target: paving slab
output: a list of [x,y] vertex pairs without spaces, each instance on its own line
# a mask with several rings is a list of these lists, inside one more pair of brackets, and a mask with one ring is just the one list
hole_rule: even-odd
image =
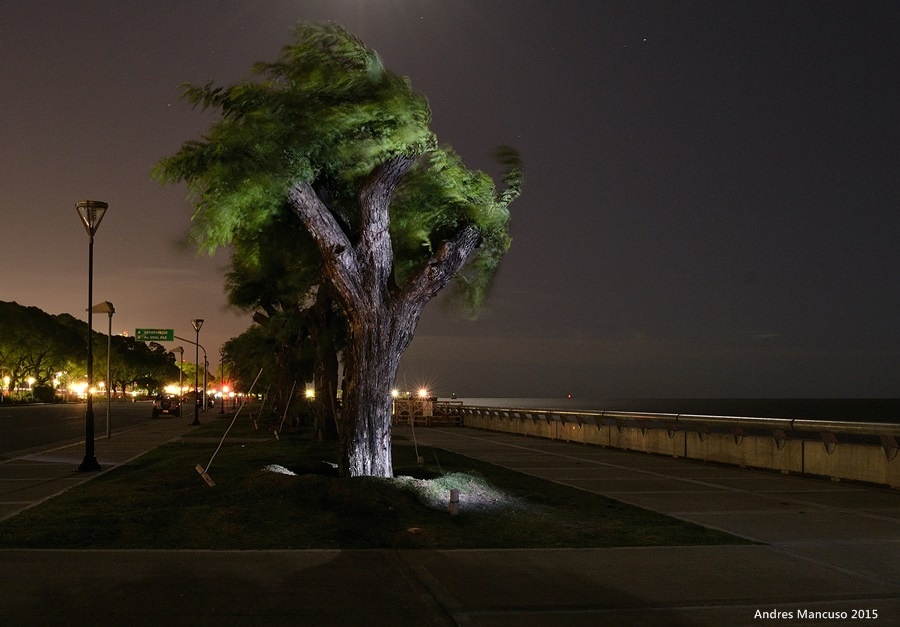
[[[710,465],[711,472],[704,472],[702,463],[646,453],[634,453],[595,446],[554,442],[536,444],[536,439],[507,434],[482,435],[482,430],[460,428],[456,429],[434,429],[417,434],[420,445],[431,445],[482,459],[502,457],[502,449],[513,449],[518,456],[531,447],[535,448],[535,457],[542,460],[541,467],[534,472],[558,482],[767,544],[776,550],[782,550],[808,567],[831,568],[900,584],[895,565],[900,561],[900,492],[872,486],[747,469],[728,469],[736,472],[719,472],[720,466]],[[573,459],[585,461],[585,468],[595,466],[604,470],[591,480],[589,471],[569,479],[563,469],[572,467]],[[627,474],[618,479],[610,478],[610,471],[617,469]],[[487,454],[483,446],[488,442],[498,451]],[[557,471],[549,462],[558,459]],[[472,442],[484,438],[476,448]],[[878,511],[867,511],[867,504]]]
[[[797,608],[858,608],[860,603],[878,610],[885,620],[895,618],[900,604],[895,585],[830,568],[811,568],[809,563],[766,546],[518,551],[450,551],[416,552],[406,558],[417,560],[443,586],[438,595],[447,607],[455,608],[458,624],[513,625],[516,619],[546,620],[545,624],[629,624],[742,625],[760,624],[754,617],[757,610],[766,611],[778,606]],[[633,622],[652,617],[655,622]]]

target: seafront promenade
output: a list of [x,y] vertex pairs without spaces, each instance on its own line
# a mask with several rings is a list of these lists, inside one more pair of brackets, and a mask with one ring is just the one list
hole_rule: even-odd
[[[726,546],[544,550],[342,551],[0,551],[0,615],[8,625],[159,625],[473,625],[477,626],[612,625],[900,625],[900,493],[889,489],[729,467],[639,453],[462,428],[411,429],[395,428],[395,445],[435,446],[753,539],[759,544]],[[83,446],[77,443],[26,454],[0,464],[0,508],[7,515],[95,475],[72,477]],[[98,461],[108,470],[193,429],[180,420],[154,421],[96,444]]]
[[[531,399],[482,399],[483,405],[471,400],[414,400],[401,403],[394,423],[428,426],[460,425],[485,430],[614,448],[751,468],[774,470],[783,473],[864,482],[900,489],[900,423],[897,419],[900,408],[895,400],[806,401],[769,399],[760,406],[760,401],[683,401],[641,401],[631,409],[595,410]],[[763,409],[760,413],[695,414],[682,410],[691,406],[726,409]],[[845,416],[854,420],[816,419],[815,407],[834,417]],[[876,416],[880,421],[861,420]]]

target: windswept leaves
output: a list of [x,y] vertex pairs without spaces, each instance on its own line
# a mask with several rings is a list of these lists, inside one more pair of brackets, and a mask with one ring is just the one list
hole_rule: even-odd
[[[399,155],[416,158],[416,164],[401,185],[391,206],[391,232],[395,256],[395,279],[400,283],[428,260],[439,244],[467,227],[476,226],[481,235],[481,248],[463,274],[460,290],[473,308],[480,304],[498,262],[508,248],[509,204],[521,192],[522,168],[518,153],[506,147],[498,151],[498,159],[508,170],[501,192],[487,174],[467,169],[450,147],[439,147],[430,127],[431,115],[426,98],[412,88],[408,80],[385,69],[377,54],[337,25],[299,25],[293,43],[283,48],[277,62],[254,64],[249,78],[230,86],[183,85],[183,99],[194,106],[220,114],[203,139],[185,142],[178,153],[159,162],[153,176],[165,183],[186,181],[195,210],[191,235],[199,249],[211,252],[233,243],[237,254],[259,259],[252,243],[277,223],[290,187],[309,182],[346,230],[351,242],[358,219],[357,197],[363,183],[376,167]],[[310,246],[309,238],[298,232],[295,246]],[[245,261],[235,258],[237,265],[247,269]],[[278,246],[291,246],[280,237]]]

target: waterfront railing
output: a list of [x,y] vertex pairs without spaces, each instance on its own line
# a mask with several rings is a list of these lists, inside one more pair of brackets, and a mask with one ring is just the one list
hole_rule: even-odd
[[661,454],[698,460],[828,477],[834,480],[855,480],[900,487],[900,424],[892,423],[637,412],[568,410],[474,406],[436,401],[429,408],[429,416],[416,415],[414,410],[397,420],[421,424],[453,424],[531,436]]

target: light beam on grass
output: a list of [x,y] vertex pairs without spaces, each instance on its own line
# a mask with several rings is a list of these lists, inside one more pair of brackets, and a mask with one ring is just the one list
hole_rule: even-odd
[[459,490],[458,505],[460,513],[506,509],[518,509],[526,507],[524,501],[501,490],[476,473],[454,472],[432,479],[425,480],[406,476],[396,477],[392,479],[399,487],[412,491],[426,506],[440,510],[446,510],[448,505],[448,496],[452,490]]

